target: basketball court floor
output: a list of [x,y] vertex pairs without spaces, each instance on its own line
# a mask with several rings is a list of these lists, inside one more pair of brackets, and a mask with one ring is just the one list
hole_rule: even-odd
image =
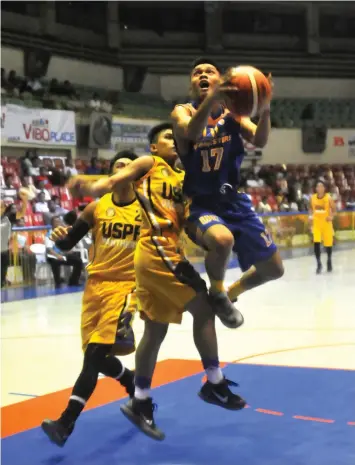
[[[182,326],[172,326],[162,349],[155,377],[153,395],[158,405],[156,416],[157,423],[166,433],[166,440],[161,443],[154,442],[135,429],[122,415],[119,408],[124,396],[123,390],[111,379],[101,378],[95,393],[77,424],[76,429],[63,449],[51,444],[38,426],[44,418],[57,418],[65,406],[72,387],[81,368],[80,323],[81,292],[3,303],[1,316],[2,332],[2,465],[98,465],[105,464],[138,465],[355,465],[355,249],[339,251],[334,254],[334,273],[315,276],[314,258],[307,256],[284,261],[286,272],[283,279],[242,295],[238,304],[245,317],[245,325],[237,330],[228,330],[218,322],[220,360],[224,362],[226,376],[239,383],[238,391],[249,403],[244,411],[231,412],[204,403],[196,396],[204,375],[192,339],[190,315],[185,315]],[[228,270],[228,282],[234,280],[241,272],[237,269]],[[137,318],[134,325],[138,339],[142,332],[142,322]],[[124,358],[126,366],[133,367],[133,355]]]

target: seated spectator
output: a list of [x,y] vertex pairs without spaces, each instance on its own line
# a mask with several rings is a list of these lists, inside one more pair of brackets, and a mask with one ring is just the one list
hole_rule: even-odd
[[252,187],[254,188],[259,187],[263,187],[264,186],[264,182],[263,180],[258,178],[255,174],[249,173],[247,177],[246,183],[248,187]]
[[60,202],[60,198],[58,197],[59,196],[53,195],[51,199],[54,202],[55,206],[56,215],[59,216],[66,215],[64,214],[68,213],[68,210],[62,207]]
[[22,182],[22,186],[19,190],[20,193],[22,193],[27,196],[28,200],[31,201],[35,199],[40,191],[36,188],[32,182],[32,180],[31,176],[24,176],[21,181]]
[[89,102],[89,107],[95,110],[100,110],[101,106],[101,102],[97,93],[93,93],[92,98]]
[[77,169],[76,169],[73,161],[71,158],[67,158],[65,162],[65,168],[64,170],[65,174],[68,178],[72,176],[76,176],[78,173]]
[[[60,272],[61,266],[72,266],[73,268],[69,281],[69,286],[78,286],[83,267],[83,263],[80,256],[80,253],[72,252],[65,253],[58,249],[50,237],[52,230],[51,230],[46,234],[45,243],[47,260],[51,267],[55,284],[55,288],[59,288],[62,282],[60,276]],[[61,221],[58,217],[54,217],[51,224],[53,229],[61,225]]]
[[257,212],[260,213],[271,213],[272,211],[272,209],[270,205],[268,204],[266,195],[264,196],[259,203],[256,209]]
[[92,157],[90,163],[91,163],[89,167],[86,169],[85,174],[90,175],[96,175],[101,173],[101,170],[99,166],[98,165],[98,161],[97,157]]
[[39,213],[48,213],[49,211],[48,202],[46,201],[45,194],[42,190],[38,195],[37,198],[37,200],[34,205],[34,212]]
[[349,196],[348,200],[346,201],[345,206],[346,209],[351,211],[355,211],[355,194],[353,193],[352,192]]
[[[10,247],[12,252],[16,256],[16,260],[13,261],[17,263],[22,267],[23,282],[27,283],[32,282],[35,276],[36,264],[36,256],[31,252],[30,247],[31,243],[28,231],[14,231]],[[15,223],[16,228],[25,228],[25,223],[23,218],[18,218]]]
[[16,71],[12,70],[9,73],[8,78],[6,84],[6,90],[14,96],[19,96],[19,89],[20,81],[16,75]]
[[40,166],[39,171],[39,176],[37,176],[35,180],[37,184],[38,183],[42,181],[43,183],[43,188],[47,188],[47,189],[51,187],[51,184],[48,177],[49,175],[48,169],[46,167],[42,166]]
[[45,187],[45,183],[42,179],[38,184],[38,193],[42,192],[44,195],[45,201],[49,201],[51,198],[51,196],[49,190]]
[[43,220],[45,225],[51,225],[53,217],[57,217],[61,219],[59,215],[57,213],[56,205],[54,201],[53,200],[49,200],[48,203],[48,212],[44,212],[43,215]]
[[6,202],[14,202],[17,198],[17,190],[14,186],[13,184],[14,176],[10,174],[5,176],[4,180],[5,184],[4,186],[1,186],[1,198]]

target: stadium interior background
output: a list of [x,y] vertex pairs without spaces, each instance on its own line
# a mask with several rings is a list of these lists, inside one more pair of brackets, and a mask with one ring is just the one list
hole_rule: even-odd
[[[77,174],[107,174],[110,158],[120,149],[131,148],[141,155],[148,152],[146,133],[156,122],[168,119],[175,102],[188,101],[189,67],[196,56],[206,55],[216,60],[224,69],[240,64],[250,64],[273,76],[275,88],[271,109],[272,129],[268,145],[261,150],[246,143],[246,155],[242,171],[242,188],[250,195],[255,209],[269,229],[284,257],[297,259],[312,254],[312,234],[308,215],[309,202],[318,178],[324,179],[336,205],[335,230],[335,252],[355,248],[355,2],[138,2],[133,1],[105,2],[32,2],[2,1],[1,6],[1,179],[2,224],[6,215],[11,224],[11,239],[1,237],[2,279],[1,299],[4,312],[13,301],[81,291],[86,279],[84,270],[78,282],[68,284],[70,269],[62,269],[61,284],[55,286],[51,269],[46,258],[46,238],[56,217],[66,224],[71,224],[91,199],[72,199],[65,185],[66,179]],[[88,262],[91,240],[88,235],[74,251],[85,266]],[[203,252],[187,242],[187,253],[192,262],[203,272]],[[303,465],[329,463],[305,461]],[[282,465],[300,464],[291,460]],[[234,257],[231,267],[239,265]],[[15,464],[7,457],[6,465]]]

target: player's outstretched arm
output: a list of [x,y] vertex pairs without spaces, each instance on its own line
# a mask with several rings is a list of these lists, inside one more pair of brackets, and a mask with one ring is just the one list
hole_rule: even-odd
[[68,184],[68,187],[74,197],[83,196],[90,196],[95,198],[100,197],[105,194],[119,189],[137,180],[142,177],[153,167],[154,161],[153,157],[149,156],[144,156],[135,160],[124,168],[121,169],[115,174],[106,178],[103,178],[91,184],[87,179],[84,180],[79,177],[75,178],[71,178]]
[[78,244],[94,225],[94,213],[96,206],[97,202],[95,201],[87,205],[80,217],[77,219],[72,227],[66,227],[60,226],[54,229],[50,236],[51,240],[55,241],[57,247],[64,251],[69,251]]

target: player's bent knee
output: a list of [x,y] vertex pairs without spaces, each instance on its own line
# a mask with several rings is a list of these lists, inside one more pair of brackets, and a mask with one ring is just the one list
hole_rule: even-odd
[[220,253],[228,252],[229,253],[232,249],[234,245],[234,238],[232,234],[225,226],[221,225],[214,225],[206,231],[203,237],[204,243],[208,250],[213,250]]

